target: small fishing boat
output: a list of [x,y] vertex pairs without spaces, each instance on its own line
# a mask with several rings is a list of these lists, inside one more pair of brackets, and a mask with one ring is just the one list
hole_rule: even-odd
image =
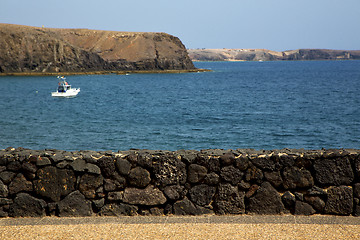
[[58,87],[56,92],[51,92],[52,97],[65,97],[69,98],[70,97],[74,97],[80,92],[80,88],[72,88],[70,84],[67,82],[65,77],[63,75],[62,77],[58,76],[59,80]]

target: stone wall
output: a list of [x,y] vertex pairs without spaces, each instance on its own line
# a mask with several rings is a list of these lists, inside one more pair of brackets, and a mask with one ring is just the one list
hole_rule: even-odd
[[8,148],[0,151],[0,217],[31,217],[54,216],[64,217],[79,216],[160,215],[169,214],[180,215],[223,214],[285,214],[308,215],[315,214],[360,215],[360,150],[291,150],[287,149],[268,151],[257,151],[249,149],[225,150],[207,150],[195,151],[191,150],[167,151],[134,150],[114,152],[77,151],[71,152],[56,150],[36,150]]

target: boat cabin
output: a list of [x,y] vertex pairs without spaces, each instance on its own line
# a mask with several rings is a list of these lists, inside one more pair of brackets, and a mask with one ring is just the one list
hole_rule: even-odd
[[58,91],[59,92],[66,92],[66,91],[71,89],[71,85],[70,85],[65,81],[61,81],[63,82],[59,82]]

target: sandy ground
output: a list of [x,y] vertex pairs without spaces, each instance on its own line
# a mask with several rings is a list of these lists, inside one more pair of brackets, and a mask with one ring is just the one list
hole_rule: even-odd
[[58,218],[54,217],[36,218],[0,219],[0,239],[360,239],[360,218],[353,217],[319,216],[304,217],[302,216],[249,216],[217,216],[183,217],[168,216],[158,217],[100,217],[78,218]]

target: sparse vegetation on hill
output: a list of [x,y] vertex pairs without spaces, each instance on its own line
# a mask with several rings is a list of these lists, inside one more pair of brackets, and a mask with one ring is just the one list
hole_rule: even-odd
[[126,32],[106,31],[83,29],[58,29],[33,27],[9,24],[0,24],[0,74],[17,73],[56,73],[60,72],[77,73],[81,72],[134,71],[144,70],[148,71],[157,70],[193,70],[195,68],[187,53],[186,49],[182,43],[177,37],[164,33],[156,33],[144,32],[140,33],[132,32]]

